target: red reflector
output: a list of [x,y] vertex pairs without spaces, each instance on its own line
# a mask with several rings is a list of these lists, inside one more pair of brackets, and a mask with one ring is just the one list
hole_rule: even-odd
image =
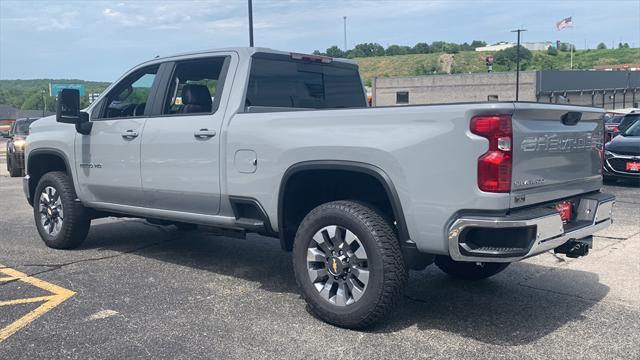
[[511,115],[496,115],[492,116],[478,116],[471,119],[470,129],[473,133],[489,139],[489,150],[478,159],[478,172],[477,179],[479,189],[486,192],[495,192],[502,193],[511,191],[512,167],[512,155],[511,151],[512,135]]
[[556,203],[555,208],[559,213],[562,220],[565,223],[569,222],[571,218],[572,208],[572,203],[568,201],[563,201],[565,202]]

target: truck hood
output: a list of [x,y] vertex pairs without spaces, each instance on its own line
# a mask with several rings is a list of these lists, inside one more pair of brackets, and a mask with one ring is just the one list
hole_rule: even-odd
[[605,145],[605,149],[614,153],[622,155],[640,155],[640,137],[636,136],[626,136],[618,135],[611,141]]

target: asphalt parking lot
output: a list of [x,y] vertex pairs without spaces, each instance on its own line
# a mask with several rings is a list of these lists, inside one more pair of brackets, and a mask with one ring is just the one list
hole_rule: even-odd
[[[20,179],[8,178],[4,162],[0,171],[0,359],[75,358],[368,358],[399,359],[422,358],[504,358],[537,359],[562,358],[640,358],[640,188],[627,185],[608,185],[605,190],[618,195],[614,211],[615,225],[599,233],[590,256],[573,260],[547,253],[512,266],[504,272],[484,282],[472,283],[452,280],[433,266],[422,272],[412,272],[406,293],[397,312],[377,327],[363,333],[328,326],[310,315],[297,292],[289,254],[281,251],[277,240],[254,236],[244,240],[220,237],[201,232],[180,232],[171,227],[154,226],[137,219],[103,219],[94,222],[88,239],[79,250],[62,251],[46,248],[35,231],[31,211],[23,197]],[[47,307],[32,299],[40,298],[52,302]],[[10,328],[11,334],[2,339],[2,329]]]

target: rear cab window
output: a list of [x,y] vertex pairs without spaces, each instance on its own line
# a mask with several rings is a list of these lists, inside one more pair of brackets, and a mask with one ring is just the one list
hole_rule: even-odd
[[368,107],[357,65],[314,56],[306,56],[297,58],[283,54],[261,53],[255,53],[252,58],[250,74],[245,101],[245,107],[263,107],[309,109],[326,109],[359,108]]

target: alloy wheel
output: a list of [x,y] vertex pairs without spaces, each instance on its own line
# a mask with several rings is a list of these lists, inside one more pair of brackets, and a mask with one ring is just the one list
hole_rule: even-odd
[[341,306],[346,306],[354,303],[361,299],[365,292],[369,281],[369,273],[367,252],[360,239],[350,230],[338,225],[331,225],[322,228],[315,233],[307,248],[307,272],[310,280],[323,299],[334,305]]
[[41,193],[39,199],[39,207],[40,221],[43,228],[50,236],[54,237],[61,231],[63,223],[64,217],[63,207],[59,192],[53,186],[46,186]]

